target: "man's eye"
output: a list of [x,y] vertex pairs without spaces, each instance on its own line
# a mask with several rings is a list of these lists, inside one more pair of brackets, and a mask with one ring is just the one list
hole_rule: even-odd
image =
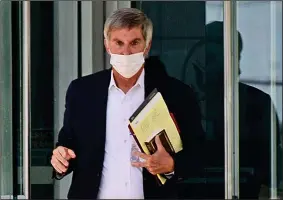
[[137,41],[133,41],[132,44],[134,46],[139,44],[139,42]]
[[122,46],[124,44],[120,41],[118,41],[115,43],[119,46]]

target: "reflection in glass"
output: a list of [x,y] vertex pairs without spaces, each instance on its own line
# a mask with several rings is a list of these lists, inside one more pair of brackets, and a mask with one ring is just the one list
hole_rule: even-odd
[[[213,87],[207,83],[213,81],[215,77],[207,77],[207,73],[211,73],[213,69],[206,65],[215,47],[218,51],[218,45],[213,45],[206,48],[206,40],[210,34],[206,25],[206,15],[210,12],[215,12],[214,7],[210,10],[204,1],[198,2],[197,1],[191,2],[149,2],[143,1],[140,8],[152,19],[154,26],[152,49],[149,56],[158,56],[164,64],[169,75],[180,80],[194,88],[196,92],[202,112],[203,127],[206,132],[206,139],[204,151],[206,155],[204,159],[206,164],[203,167],[203,176],[188,179],[180,182],[178,186],[179,192],[179,198],[224,198],[224,126],[223,122],[224,104],[222,93],[223,93],[223,84],[217,84]],[[220,62],[220,69],[223,65],[220,57],[216,62]],[[223,4],[217,4],[218,7],[223,10]],[[223,50],[216,53],[222,54],[223,61]],[[223,38],[220,38],[220,43],[223,43]]]
[[[181,197],[194,198],[224,198],[224,75],[223,16],[223,2],[206,2],[203,6],[194,2],[142,2],[141,7],[156,25],[156,31],[153,38],[153,48],[150,54],[159,56],[166,66],[167,71],[171,76],[175,77],[192,86],[197,92],[203,115],[203,124],[207,134],[206,150],[206,163],[204,167],[205,177],[193,180],[186,180],[184,185],[180,185],[180,190],[184,189]],[[251,198],[268,197],[271,184],[271,126],[275,128],[278,134],[282,123],[282,67],[281,48],[282,26],[278,16],[282,16],[281,6],[276,6],[276,21],[271,21],[270,2],[239,2],[237,10],[239,63],[239,130],[240,198]],[[274,94],[270,93],[271,85],[270,42],[272,37],[276,37],[275,53],[276,73],[276,100]],[[193,8],[194,17],[195,21],[182,26],[177,25],[189,17],[183,10]],[[277,160],[277,169],[281,169],[279,141],[279,134],[276,138]],[[271,23],[276,23],[276,34],[271,37]],[[276,112],[275,118],[271,121],[271,112],[274,107]],[[279,170],[276,173],[279,185],[281,174]],[[172,21],[179,22],[174,24]]]
[[[243,100],[241,104],[247,103],[248,107],[240,109],[240,129],[242,123],[242,131],[247,132],[249,126],[248,121],[254,126],[251,141],[246,144],[240,144],[239,148],[243,155],[254,150],[255,157],[247,157],[246,160],[254,160],[254,163],[261,167],[261,184],[260,197],[275,197],[280,190],[279,184],[282,180],[282,147],[280,147],[282,120],[282,43],[282,2],[238,2],[238,15],[237,19],[238,23],[238,29],[241,33],[243,37],[243,50],[241,53],[241,58],[240,67],[242,72],[240,78],[240,83],[246,91],[239,94],[239,98]],[[240,133],[240,140],[246,136]],[[256,163],[256,157],[258,160]]]
[[[238,2],[237,11],[237,21],[239,34],[241,35],[239,39],[239,69],[240,73],[239,92],[239,120],[240,144],[239,148],[240,152],[240,197],[275,197],[274,190],[272,195],[269,191],[272,181],[277,191],[282,190],[282,151],[282,143],[280,133],[282,133],[282,48],[282,2],[255,2]],[[206,22],[221,21],[221,16],[223,16],[223,10],[220,6],[223,2],[207,2],[206,17]],[[206,75],[207,82],[210,74],[220,68],[216,68]],[[245,169],[249,169],[250,175],[244,173]],[[278,150],[275,156],[274,150]],[[220,59],[222,51],[218,56]],[[219,34],[223,31],[219,29]],[[216,53],[216,48],[212,49]]]

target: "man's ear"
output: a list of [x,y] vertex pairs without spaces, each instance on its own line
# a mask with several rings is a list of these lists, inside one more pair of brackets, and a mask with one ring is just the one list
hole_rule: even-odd
[[110,53],[109,49],[108,40],[106,39],[104,39],[104,45],[106,50],[109,55]]

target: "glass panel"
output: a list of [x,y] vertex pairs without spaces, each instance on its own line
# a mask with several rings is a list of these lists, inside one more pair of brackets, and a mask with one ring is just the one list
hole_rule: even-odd
[[53,198],[53,180],[51,179],[52,173],[52,169],[50,165],[50,159],[53,147],[54,127],[54,95],[53,84],[54,70],[53,51],[54,47],[53,42],[53,29],[54,25],[53,20],[53,2],[34,2],[31,2],[30,25],[31,23],[30,32],[31,52],[31,72],[30,76],[31,86],[31,108],[30,112],[31,122],[31,166],[30,170],[31,192],[31,198],[36,199],[46,198],[51,199]]
[[23,86],[22,77],[22,26],[22,2],[12,2],[12,55],[13,59],[12,68],[12,73],[13,81],[12,83],[13,87],[12,100],[13,108],[13,135],[15,139],[13,141],[13,150],[14,160],[12,169],[13,169],[14,180],[13,181],[13,194],[16,196],[24,196],[23,185],[24,187],[23,171],[23,124],[22,126],[23,120],[23,116],[22,112],[23,108],[23,91],[22,84]]
[[11,43],[11,2],[1,2],[0,5],[0,178],[0,198],[4,198],[10,196],[8,195],[13,195],[13,160],[12,147],[13,143],[12,130],[12,71],[11,64],[12,66]]
[[52,169],[50,166],[50,157],[53,146],[53,129],[54,125],[53,120],[53,29],[53,2],[32,2],[31,5],[31,63],[31,110],[27,110],[31,115],[31,131],[27,134],[31,134],[31,166],[28,166],[31,175],[27,182],[24,176],[24,169],[23,167],[25,150],[23,148],[23,123],[27,120],[23,115],[23,93],[28,85],[23,85],[23,76],[24,72],[23,59],[23,27],[24,23],[23,12],[23,2],[1,2],[0,5],[0,178],[0,198],[22,198],[26,199],[24,189],[26,183],[31,186],[31,198],[53,198],[53,190]]
[[237,5],[237,28],[239,32],[239,53],[240,57],[239,66],[240,71],[239,78],[239,146],[240,176],[242,181],[240,183],[240,197],[243,198],[276,198],[282,190],[282,96],[282,2],[271,2],[265,1],[261,2],[253,1],[239,1]]
[[151,18],[154,27],[153,34],[153,41],[150,56],[158,56],[165,65],[168,74],[193,87],[196,92],[202,112],[203,127],[206,133],[205,158],[205,166],[203,166],[204,176],[200,176],[196,178],[190,178],[181,182],[178,187],[179,191],[179,198],[216,198],[223,199],[225,194],[224,185],[224,107],[223,63],[223,29],[221,29],[221,22],[214,21],[223,21],[223,2],[188,1],[162,2],[157,2],[137,1],[134,5],[144,11]]
[[22,20],[21,12],[22,10],[20,2],[2,2],[0,5],[0,58],[0,155],[0,174],[1,180],[0,184],[1,188],[0,198],[25,198],[23,195],[23,159],[22,122],[22,81],[21,53],[21,18]]
[[28,167],[31,173],[30,180],[25,179],[23,166],[25,149],[23,149],[23,123],[27,120],[23,114],[23,99],[24,91],[28,85],[23,85],[23,76],[24,72],[23,59],[23,26],[25,22],[23,16],[23,2],[1,2],[0,7],[0,72],[0,149],[1,156],[0,169],[1,180],[0,184],[1,198],[11,198],[13,194],[15,198],[26,198],[24,190],[26,184],[31,186],[31,198],[53,198],[53,181],[51,177],[50,157],[53,146],[53,42],[53,4],[49,2],[33,2],[31,6],[31,68],[31,111],[31,125],[32,131],[27,133],[31,135],[31,166]]

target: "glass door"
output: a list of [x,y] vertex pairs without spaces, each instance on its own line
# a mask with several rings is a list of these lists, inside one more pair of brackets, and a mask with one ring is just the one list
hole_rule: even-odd
[[[248,196],[251,192],[258,193],[259,198],[282,199],[282,2],[278,1],[238,1],[235,9],[237,9],[237,15],[234,19],[235,27],[241,38],[238,45],[239,58],[237,61],[239,69],[239,73],[235,75],[235,79],[238,79],[238,98],[239,122],[238,126],[239,134],[238,138],[239,144],[238,149],[239,153],[240,167],[249,169],[249,173],[242,172],[242,176],[247,178],[251,176],[250,183],[240,183],[240,187],[239,196]],[[250,187],[243,186],[250,184]]]
[[[202,113],[202,120],[203,128],[206,134],[204,151],[206,155],[204,159],[203,173],[197,177],[193,176],[178,182],[178,188],[179,198],[186,199],[223,199],[225,196],[225,173],[224,140],[225,136],[224,123],[224,97],[223,93],[224,89],[223,82],[223,59],[224,55],[223,46],[224,41],[223,34],[223,10],[224,9],[223,2],[207,1],[154,1],[137,1],[132,5],[143,10],[153,22],[154,30],[151,51],[149,56],[155,56],[164,64],[169,75],[178,79],[184,83],[191,86],[195,90]],[[194,162],[192,159],[186,162]],[[217,15],[217,19],[213,18]]]
[[10,198],[13,193],[13,176],[12,167],[13,163],[12,146],[12,78],[11,74],[12,72],[11,67],[12,63],[11,48],[11,2],[1,2],[0,5],[0,178],[0,198]]
[[157,56],[165,65],[168,74],[180,80],[194,88],[198,96],[203,118],[203,127],[206,133],[205,159],[204,176],[181,181],[178,186],[180,198],[220,198],[232,199],[243,198],[249,199],[268,198],[275,199],[282,196],[282,72],[282,2],[268,1],[224,1],[156,2],[136,1],[131,5],[143,10],[152,20],[154,25],[153,40],[150,56]]
[[0,2],[0,9],[0,56],[0,149],[1,154],[0,161],[0,195],[1,199],[26,199],[30,198],[30,177],[29,172],[30,168],[29,143],[30,139],[29,122],[29,73],[28,69],[29,63],[29,42],[28,38],[29,26],[29,2]]

